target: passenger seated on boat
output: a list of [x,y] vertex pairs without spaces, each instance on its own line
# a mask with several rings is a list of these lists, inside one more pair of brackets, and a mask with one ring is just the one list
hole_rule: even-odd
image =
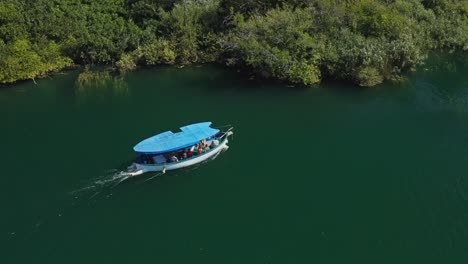
[[171,155],[170,161],[173,162],[178,162],[179,160],[174,154],[172,157]]
[[185,159],[187,158],[187,152],[184,151],[182,154],[182,158]]
[[215,147],[219,145],[219,140],[215,139],[212,141],[212,146],[214,146]]
[[197,151],[198,154],[202,154],[203,152],[203,150],[201,146],[200,145]]
[[200,143],[201,147],[204,148],[207,146],[206,140],[204,138]]
[[192,157],[193,156],[193,152],[191,151],[190,150],[187,154],[188,158]]

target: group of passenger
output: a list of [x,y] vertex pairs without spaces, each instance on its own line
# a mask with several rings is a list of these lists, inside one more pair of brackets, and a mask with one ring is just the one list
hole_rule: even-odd
[[182,151],[164,154],[161,155],[162,161],[156,161],[154,155],[148,155],[144,154],[140,156],[137,160],[138,163],[147,164],[154,164],[158,163],[168,162],[179,162],[179,161],[191,158],[194,156],[200,155],[209,151],[219,145],[219,139],[215,138],[207,142],[207,140],[202,140],[197,144],[191,147],[187,148]]
[[210,145],[207,144],[206,140],[201,140],[199,144],[195,145],[195,146],[194,150],[195,149],[197,154],[201,154],[210,150]]
[[197,144],[189,148],[184,149],[182,152],[174,153],[169,157],[168,161],[171,162],[179,162],[180,160],[184,160],[192,157],[195,155],[199,155],[208,152],[212,148],[218,145],[219,145],[219,141],[217,139],[211,140],[213,141],[208,142],[204,139],[205,140],[202,140]]

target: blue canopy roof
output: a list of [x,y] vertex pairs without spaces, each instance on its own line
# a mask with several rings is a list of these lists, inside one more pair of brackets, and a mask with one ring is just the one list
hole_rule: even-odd
[[188,147],[189,147],[198,143],[202,140],[210,137],[218,133],[220,131],[217,129],[210,128],[211,122],[204,122],[202,123],[198,123],[186,126],[180,128],[182,132],[174,133],[170,131],[167,131],[146,139],[134,146],[134,151],[138,153],[147,154],[157,154],[161,153],[174,151]]

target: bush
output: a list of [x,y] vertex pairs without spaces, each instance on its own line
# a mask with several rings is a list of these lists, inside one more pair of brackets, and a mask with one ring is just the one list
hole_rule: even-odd
[[138,48],[134,53],[137,58],[139,62],[145,65],[170,64],[174,63],[176,58],[176,54],[173,49],[170,42],[166,40],[156,40],[156,41]]
[[132,70],[136,69],[136,65],[134,56],[131,54],[129,54],[125,53],[124,55],[123,53],[119,61],[117,61],[116,65],[118,70],[122,73],[125,73]]
[[369,67],[363,67],[357,70],[356,79],[355,81],[358,85],[363,86],[369,87],[374,86],[383,82],[384,79],[382,74],[375,68]]

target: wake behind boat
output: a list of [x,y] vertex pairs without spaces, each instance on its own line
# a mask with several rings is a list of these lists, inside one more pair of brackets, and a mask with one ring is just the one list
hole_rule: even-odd
[[129,176],[136,176],[148,172],[153,172],[171,170],[182,168],[194,165],[218,156],[223,151],[228,149],[228,137],[233,134],[232,127],[223,132],[218,129],[211,128],[211,122],[205,122],[188,125],[180,128],[181,132],[174,133],[171,131],[167,131],[148,138],[135,145],[133,149],[139,155],[133,164],[128,169]]

